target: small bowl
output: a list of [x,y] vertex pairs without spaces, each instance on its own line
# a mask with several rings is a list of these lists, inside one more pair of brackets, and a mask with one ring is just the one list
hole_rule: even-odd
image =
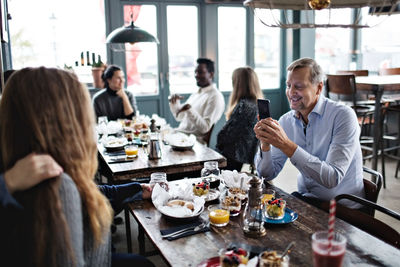
[[290,260],[288,255],[286,255],[283,259],[283,260],[280,259],[281,255],[275,251],[265,251],[259,254],[259,267],[265,267],[274,266],[287,267],[289,266],[289,262]]

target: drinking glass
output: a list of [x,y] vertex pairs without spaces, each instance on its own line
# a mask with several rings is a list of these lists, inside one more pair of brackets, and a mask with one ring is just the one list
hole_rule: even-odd
[[167,177],[166,173],[162,172],[155,172],[157,173],[152,173],[150,179],[150,183],[149,183],[152,188],[155,184],[159,183],[162,188],[164,188],[167,192],[169,188],[168,185]]
[[338,267],[342,266],[345,253],[346,249],[346,238],[341,234],[334,232],[333,238],[330,251],[329,253],[328,231],[320,231],[313,234],[312,237],[313,262],[314,267]]
[[128,145],[130,146],[125,146],[125,153],[128,159],[129,158],[133,158],[137,156],[138,154],[138,146],[134,145]]
[[225,209],[219,204],[216,204],[208,206],[210,224],[211,224],[218,227],[226,226],[229,222],[230,213],[229,210]]

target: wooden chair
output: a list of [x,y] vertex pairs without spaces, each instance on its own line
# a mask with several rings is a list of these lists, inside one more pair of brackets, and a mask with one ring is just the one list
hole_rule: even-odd
[[[338,204],[336,211],[336,216],[341,219],[370,234],[395,247],[400,249],[400,233],[385,223],[377,219],[358,210],[351,209],[342,205]],[[398,220],[400,220],[400,214],[392,210],[386,208],[364,199],[353,195],[344,194],[336,196],[335,200],[347,199],[361,204],[371,209],[377,210]]]
[[367,70],[340,70],[335,73],[337,74],[352,74],[356,76],[367,76],[369,75],[369,71]]
[[204,135],[203,139],[205,142],[207,146],[208,148],[209,146],[209,145],[211,138],[212,132],[215,124],[213,124],[208,132]]
[[[364,173],[367,173],[371,175],[371,179],[366,179],[365,177],[367,176],[364,176],[363,182],[364,186],[365,198],[369,201],[374,202],[372,203],[377,203],[377,201],[382,184],[383,177],[380,173],[374,170],[364,166],[363,169]],[[374,216],[375,210],[376,209],[370,209],[366,206],[367,212],[369,215]]]
[[326,87],[327,96],[330,98],[332,93],[337,95],[339,102],[342,96],[346,96],[351,98],[351,102],[347,101],[344,101],[345,104],[349,104],[354,109],[358,116],[364,116],[364,114],[373,112],[374,108],[370,106],[366,105],[359,105],[357,101],[357,95],[355,78],[355,74],[348,74],[336,75],[328,74],[325,85]]
[[[400,126],[399,125],[397,133],[389,134],[383,133],[382,140],[383,151],[382,156],[382,164],[383,166],[382,173],[385,181],[385,169],[384,167],[385,157],[393,158],[393,159],[397,160],[397,163],[395,175],[396,179],[398,177],[398,173],[400,166],[400,155],[398,154],[400,150]],[[400,116],[400,104],[395,99],[394,103],[390,103],[385,109],[383,113],[386,119],[389,114],[393,114],[396,116]],[[400,67],[396,68],[383,68],[379,70],[379,75],[400,75]],[[394,143],[394,145],[390,145],[390,142]],[[391,151],[393,152],[397,151],[394,155]],[[385,182],[383,186],[385,187]]]
[[400,67],[398,68],[383,68],[379,70],[379,75],[400,75]]

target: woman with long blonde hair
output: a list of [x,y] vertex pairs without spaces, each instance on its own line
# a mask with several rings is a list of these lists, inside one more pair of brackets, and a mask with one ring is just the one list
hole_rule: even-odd
[[26,68],[14,73],[7,82],[0,104],[0,136],[2,159],[2,165],[5,171],[11,168],[22,158],[32,153],[48,154],[55,159],[65,172],[56,178],[47,180],[28,190],[13,194],[21,209],[10,209],[6,218],[2,218],[1,245],[2,263],[7,263],[10,259],[12,266],[111,266],[110,236],[109,232],[113,213],[108,201],[101,193],[92,179],[97,169],[97,150],[94,132],[94,117],[87,88],[82,85],[74,74],[63,70],[40,67],[41,68]]
[[216,149],[227,158],[227,165],[226,169],[240,171],[244,162],[252,164],[257,147],[257,140],[254,133],[253,128],[257,121],[257,115],[258,113],[256,100],[263,97],[259,84],[258,78],[252,67],[241,67],[234,70],[232,77],[232,83],[233,89],[229,100],[229,104],[225,113],[227,122],[218,134]]

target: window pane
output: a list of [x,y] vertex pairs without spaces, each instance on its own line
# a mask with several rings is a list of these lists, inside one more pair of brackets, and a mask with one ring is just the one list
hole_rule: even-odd
[[[315,47],[315,58],[325,72],[333,74],[338,70],[346,70],[350,68],[351,57],[350,36],[352,31],[348,28],[316,28]],[[326,24],[330,22],[332,24],[338,23],[339,24],[347,24],[351,22],[351,9],[329,9],[315,12],[315,22],[318,24]]]
[[[255,70],[258,76],[261,88],[263,89],[272,88],[279,88],[280,68],[280,34],[281,30],[278,28],[270,28],[263,24],[260,20],[265,21],[261,14],[256,15],[254,18],[254,54]],[[273,10],[273,14],[275,18],[280,18],[280,10]]]
[[86,51],[89,51],[90,62],[92,62],[92,53],[95,53],[96,61],[99,54],[104,62],[106,58],[105,31],[104,4],[104,0],[72,0],[68,1],[58,0],[39,0],[35,1],[27,0],[9,0],[9,11],[12,17],[9,22],[10,26],[12,61],[14,70],[29,66],[65,67],[63,65],[72,66],[82,82],[92,83],[91,67],[76,67],[75,63],[79,64],[82,51],[84,55],[84,64],[86,64]]
[[[140,42],[142,43],[129,44],[125,44],[126,51],[126,76],[128,87],[127,89],[131,91],[136,95],[153,95],[158,94],[159,89],[158,82],[158,61],[157,44],[152,42]],[[131,21],[131,14],[132,14],[135,25],[155,36],[157,36],[156,16],[156,7],[153,5],[124,5],[124,24],[129,25]]]
[[361,43],[362,65],[362,69],[367,69],[371,72],[377,72],[379,68],[396,67],[400,67],[400,37],[398,28],[400,24],[400,15],[394,15],[388,16],[382,15],[378,17],[376,16],[367,16],[368,9],[363,9],[363,13],[366,17],[368,24],[373,27],[362,29],[361,34]]
[[246,16],[245,9],[241,7],[218,7],[218,43],[219,89],[222,91],[232,91],[232,73],[235,68],[246,66]]
[[197,88],[194,76],[194,72],[199,49],[198,46],[198,11],[196,6],[167,6],[167,13],[168,44],[169,64],[169,79],[170,93],[193,93]]

